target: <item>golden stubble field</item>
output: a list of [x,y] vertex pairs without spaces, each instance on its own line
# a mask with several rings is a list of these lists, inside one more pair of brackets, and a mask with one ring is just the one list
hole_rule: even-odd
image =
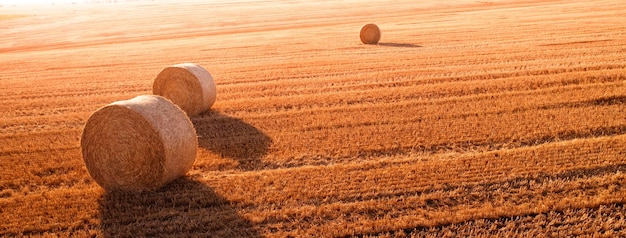
[[[357,236],[560,236],[579,235],[626,236],[626,3],[619,1],[544,1],[522,0],[403,3],[396,1],[153,1],[96,1],[34,6],[0,6],[0,236],[214,236],[218,237]],[[164,67],[183,62],[199,63],[211,72],[216,81],[219,96],[211,112],[192,118],[199,139],[198,158],[187,176],[157,191],[138,193],[107,193],[90,178],[80,155],[80,135],[89,114],[109,103],[151,93],[152,80]],[[379,45],[362,45],[357,34],[361,26],[375,22],[383,32]]]

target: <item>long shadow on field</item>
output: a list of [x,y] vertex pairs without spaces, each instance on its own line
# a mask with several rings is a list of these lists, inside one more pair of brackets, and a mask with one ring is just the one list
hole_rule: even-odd
[[395,47],[408,48],[414,48],[423,47],[420,45],[413,44],[407,43],[399,43],[381,42],[383,43],[378,43],[379,46]]
[[106,192],[100,200],[99,212],[101,219],[101,228],[105,237],[260,237],[251,222],[238,215],[237,211],[230,204],[226,199],[215,193],[213,189],[197,181],[187,178],[181,178],[156,191],[136,193],[122,192]]
[[271,138],[263,132],[252,125],[238,118],[236,118],[214,111],[210,111],[192,119],[198,135],[199,146],[214,153],[219,157],[237,160],[239,164],[240,169],[248,170],[256,168],[261,164],[261,158],[266,155],[272,142]]

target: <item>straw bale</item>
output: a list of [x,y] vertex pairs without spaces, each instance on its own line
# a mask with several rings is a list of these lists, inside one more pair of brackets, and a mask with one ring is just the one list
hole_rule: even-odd
[[367,24],[361,28],[360,34],[360,38],[363,44],[377,44],[381,38],[381,34],[380,30],[378,26],[374,24]]
[[83,159],[89,173],[98,184],[107,190],[123,190],[134,191],[151,190],[161,187],[186,173],[194,163],[198,144],[196,133],[192,123],[183,110],[164,97],[153,95],[144,95],[127,100],[112,103],[99,109],[90,116],[86,124],[81,137],[81,147]]
[[216,88],[214,80],[209,72],[199,65],[191,63],[184,63],[171,66],[164,69],[159,73],[153,83],[153,94],[162,96],[167,98],[183,109],[190,117],[209,110],[216,100]]

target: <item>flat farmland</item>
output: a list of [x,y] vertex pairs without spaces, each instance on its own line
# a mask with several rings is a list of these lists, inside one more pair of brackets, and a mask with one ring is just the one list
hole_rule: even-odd
[[[502,0],[488,1],[459,0],[406,3],[395,1],[268,1],[161,1],[137,0],[133,1],[81,1],[31,4],[2,3],[0,9],[0,236],[123,237],[135,236],[254,237],[315,237],[584,236],[626,236],[626,3],[621,1]],[[214,76],[218,95],[211,111],[192,118],[199,140],[196,163],[186,176],[157,191],[137,193],[106,192],[90,177],[82,159],[79,136],[92,112],[110,103],[151,93],[152,81],[164,67],[185,62],[199,63]],[[359,40],[359,29],[367,23],[376,23],[383,33],[379,45],[364,45]]]

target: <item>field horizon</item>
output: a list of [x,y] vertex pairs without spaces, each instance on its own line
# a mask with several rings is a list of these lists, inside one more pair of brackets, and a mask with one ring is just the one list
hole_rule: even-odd
[[[341,0],[319,2],[258,0],[236,2],[220,1],[84,1],[34,6],[0,3],[0,198],[0,236],[126,237],[133,236],[268,237],[348,237],[591,236],[610,237],[626,235],[626,24],[626,3],[604,0],[581,2],[546,0],[453,1],[413,3]],[[159,190],[136,193],[103,191],[88,174],[81,156],[80,136],[90,114],[110,103],[150,93],[154,77],[165,67],[186,62],[200,64],[212,74],[217,87],[217,100],[210,111],[191,118],[198,136],[197,158],[190,172]],[[358,31],[369,22],[378,25],[382,33],[379,44],[361,44]]]

